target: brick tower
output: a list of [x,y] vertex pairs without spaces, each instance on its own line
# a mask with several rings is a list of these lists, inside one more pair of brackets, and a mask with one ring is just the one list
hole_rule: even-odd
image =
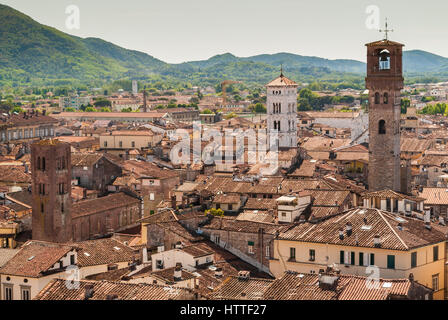
[[52,139],[50,140],[42,140],[33,144],[31,148],[32,190],[33,203],[32,208],[32,239],[37,240],[64,243],[72,240],[71,196],[71,149],[69,144],[61,142],[57,140]]
[[367,68],[366,87],[369,91],[369,173],[368,178],[369,190],[375,191],[389,189],[399,192],[401,191],[400,180],[400,112],[401,91],[404,81],[402,71],[402,49],[404,45],[387,39],[387,27],[385,40],[383,40],[367,44]]

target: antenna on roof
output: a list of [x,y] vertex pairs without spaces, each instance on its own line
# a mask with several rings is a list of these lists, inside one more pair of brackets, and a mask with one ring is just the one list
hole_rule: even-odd
[[283,67],[281,63],[281,72],[280,77],[281,77],[285,76],[283,74]]

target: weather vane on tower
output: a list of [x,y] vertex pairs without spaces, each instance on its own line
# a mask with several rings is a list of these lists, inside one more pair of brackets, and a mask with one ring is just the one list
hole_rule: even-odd
[[385,34],[385,39],[383,40],[388,40],[388,34],[389,32],[393,32],[395,30],[391,29],[388,29],[388,22],[386,17],[385,22],[385,29],[383,30],[380,29],[379,32],[384,32]]

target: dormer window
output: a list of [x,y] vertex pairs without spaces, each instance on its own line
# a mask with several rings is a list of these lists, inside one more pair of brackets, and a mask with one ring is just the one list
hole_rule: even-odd
[[382,70],[390,70],[390,52],[386,49],[385,49],[381,51],[379,55],[379,69]]

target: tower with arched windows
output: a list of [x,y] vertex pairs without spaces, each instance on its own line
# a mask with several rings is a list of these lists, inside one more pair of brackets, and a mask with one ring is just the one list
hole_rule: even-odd
[[280,76],[266,85],[267,91],[267,127],[268,133],[274,131],[278,131],[278,148],[297,148],[297,92],[298,84],[284,76],[282,71]]
[[367,69],[366,86],[369,91],[369,174],[368,178],[369,190],[377,191],[378,190],[390,189],[401,192],[400,179],[400,111],[401,91],[403,88],[402,54],[403,44],[391,41],[387,39],[367,44]]
[[51,139],[38,141],[31,146],[32,191],[32,239],[37,240],[64,243],[72,240],[71,194],[71,149],[70,144]]

